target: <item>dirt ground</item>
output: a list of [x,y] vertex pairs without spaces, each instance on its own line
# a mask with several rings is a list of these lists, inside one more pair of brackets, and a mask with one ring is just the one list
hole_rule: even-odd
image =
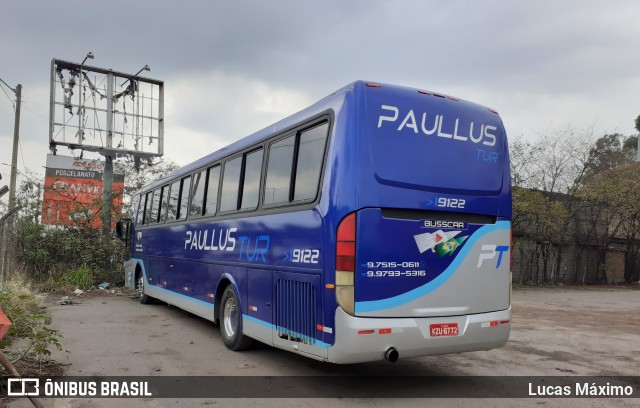
[[[231,352],[224,347],[218,329],[209,322],[165,304],[142,305],[132,298],[108,294],[81,296],[74,305],[57,305],[54,298],[49,298],[48,307],[53,316],[53,326],[62,332],[64,350],[53,352],[53,358],[67,365],[65,375],[121,375],[302,376],[327,375],[506,376],[556,376],[560,375],[639,376],[640,353],[640,286],[629,287],[586,287],[514,288],[512,296],[513,313],[511,338],[504,348],[488,351],[400,360],[397,364],[382,362],[341,366],[318,362],[265,346],[260,346],[244,352]],[[571,399],[486,399],[476,400],[460,399],[335,399],[224,399],[212,400],[192,399],[184,400],[160,399],[136,400],[114,399],[94,400],[44,399],[45,407],[94,407],[245,406],[249,404],[267,407],[386,406],[411,407],[437,406],[456,407],[461,406],[509,407],[513,406],[572,407],[594,406],[627,407],[637,406],[637,400]],[[8,405],[12,408],[29,407],[27,400],[15,400]]]

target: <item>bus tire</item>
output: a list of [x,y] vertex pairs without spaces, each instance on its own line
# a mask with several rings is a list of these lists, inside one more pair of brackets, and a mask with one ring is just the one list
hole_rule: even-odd
[[237,295],[233,285],[230,284],[225,288],[220,305],[220,312],[219,316],[220,324],[220,329],[223,341],[226,347],[234,351],[240,351],[248,348],[253,344],[253,339],[244,335],[242,331],[242,315]]
[[153,298],[145,294],[145,292],[144,287],[145,289],[144,274],[140,272],[137,276],[136,285],[136,291],[138,295],[139,302],[142,304],[150,304],[153,302]]

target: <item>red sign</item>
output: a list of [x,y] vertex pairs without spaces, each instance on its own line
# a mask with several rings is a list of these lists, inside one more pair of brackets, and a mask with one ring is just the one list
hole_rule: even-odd
[[[48,155],[45,180],[42,223],[56,225],[101,227],[103,182],[102,182],[104,163],[97,160],[89,160],[77,159],[72,157]],[[114,215],[120,214],[122,210],[122,196],[124,185],[124,175],[113,174],[113,207]],[[112,217],[115,223],[116,217]]]

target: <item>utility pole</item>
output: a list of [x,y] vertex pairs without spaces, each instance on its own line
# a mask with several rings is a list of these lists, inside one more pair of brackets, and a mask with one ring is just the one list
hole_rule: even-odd
[[17,159],[19,143],[19,127],[20,123],[21,101],[21,95],[22,85],[18,84],[15,89],[16,99],[16,103],[14,127],[14,133],[12,157],[12,161],[10,181],[9,210],[15,209],[16,201],[15,203],[17,167]]
[[106,134],[106,140],[105,165],[103,173],[103,194],[102,217],[102,229],[104,237],[108,239],[111,235],[112,219],[111,215],[113,202],[112,186],[113,184],[113,158],[112,154],[113,142],[113,120],[114,116],[113,111],[113,102],[114,75],[110,71],[107,76],[107,111]]
[[15,93],[16,97],[15,117],[14,124],[14,133],[11,168],[9,194],[9,210],[11,211],[15,206],[16,181],[17,171],[17,160],[19,141],[19,130],[21,106],[21,95],[22,85],[18,84],[15,89],[11,87],[4,81],[0,79],[11,91]]

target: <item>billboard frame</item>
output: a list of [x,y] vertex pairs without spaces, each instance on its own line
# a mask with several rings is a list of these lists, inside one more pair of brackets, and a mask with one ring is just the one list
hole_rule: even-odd
[[[158,157],[162,156],[164,152],[164,81],[162,81],[112,70],[61,60],[53,59],[51,63],[49,132],[49,141],[50,149],[55,155],[57,146],[65,146],[71,149],[79,149],[94,152],[113,157],[128,155],[132,155],[138,160],[145,158]],[[132,86],[141,83],[158,87],[157,105],[157,116],[145,116],[144,118],[157,123],[157,135],[151,135],[147,138],[157,139],[157,151],[153,152],[136,149],[113,147],[114,137],[114,115],[120,113],[114,109],[114,99],[119,96],[114,92],[117,79],[123,79]],[[65,109],[77,108],[77,112],[86,112],[86,109],[102,112],[106,117],[105,129],[99,129],[105,131],[105,143],[101,146],[82,143],[83,128],[80,124],[72,126],[78,129],[76,141],[56,140],[55,131],[57,127],[64,128],[68,123],[56,123],[56,106],[61,106]],[[99,109],[91,107],[87,108],[82,99],[82,80],[87,71],[107,76],[106,93],[107,104],[106,109]],[[56,86],[61,83],[56,80],[56,72],[64,70],[76,73],[79,79],[79,90],[76,103],[70,100],[66,103],[56,100]],[[136,113],[130,116],[138,116]]]

